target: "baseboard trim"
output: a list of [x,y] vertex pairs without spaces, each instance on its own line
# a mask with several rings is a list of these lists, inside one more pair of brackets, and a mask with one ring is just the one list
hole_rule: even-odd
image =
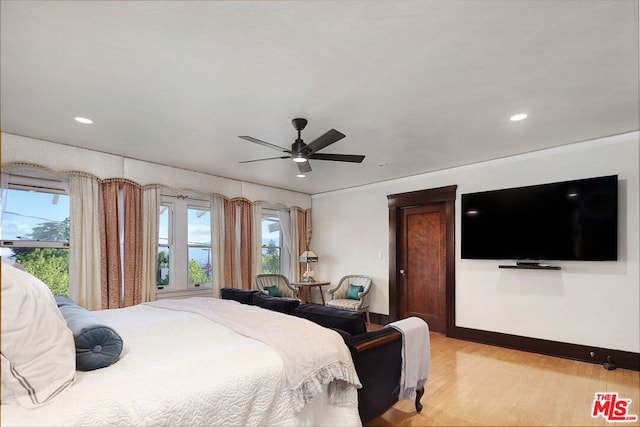
[[371,323],[381,325],[385,325],[390,322],[389,321],[390,318],[389,315],[381,314],[370,312],[370,317]]
[[455,327],[455,338],[463,340],[476,342],[559,357],[603,365],[609,355],[617,367],[633,370],[640,371],[640,353],[609,349],[598,347],[567,343],[501,333],[460,327]]

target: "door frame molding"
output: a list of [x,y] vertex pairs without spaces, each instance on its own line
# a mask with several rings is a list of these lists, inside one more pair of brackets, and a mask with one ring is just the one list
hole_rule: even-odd
[[389,321],[399,320],[401,297],[399,285],[400,281],[398,265],[400,258],[400,247],[399,242],[402,231],[402,209],[444,202],[446,222],[446,242],[445,246],[446,260],[446,284],[445,288],[446,296],[446,336],[455,338],[455,202],[457,185],[388,195],[389,221]]

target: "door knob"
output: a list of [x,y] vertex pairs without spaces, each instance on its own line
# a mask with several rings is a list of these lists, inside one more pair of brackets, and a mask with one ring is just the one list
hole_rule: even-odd
[[405,270],[403,269],[401,269],[399,270],[400,274],[404,276],[405,272]]

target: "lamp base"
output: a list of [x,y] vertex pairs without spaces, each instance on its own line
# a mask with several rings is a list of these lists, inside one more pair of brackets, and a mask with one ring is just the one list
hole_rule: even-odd
[[303,275],[303,281],[308,282],[313,282],[315,281],[313,277],[314,276],[314,272],[310,270],[307,270]]

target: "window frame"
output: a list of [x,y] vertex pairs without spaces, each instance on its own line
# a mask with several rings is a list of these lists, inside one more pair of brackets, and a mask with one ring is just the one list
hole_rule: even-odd
[[[17,175],[7,174],[8,180],[6,189],[11,190],[32,191],[44,193],[63,195],[70,196],[65,182],[50,179],[34,178]],[[30,248],[52,248],[69,249],[69,240],[65,241],[48,241],[36,240],[6,239],[3,235],[0,241],[0,247],[4,247],[11,248],[15,247]],[[69,209],[69,219],[71,215],[71,209]]]
[[[266,274],[282,274],[283,268],[283,256],[282,258],[283,250],[284,236],[282,230],[282,226],[279,215],[277,209],[263,208],[262,211],[261,226],[267,220],[279,223],[279,231],[278,245],[273,247],[277,248],[279,261],[278,266],[278,272],[270,272],[266,273],[264,269],[264,264],[262,261],[263,257],[265,256],[262,251],[269,248],[273,248],[271,246],[263,245],[261,244],[261,273]],[[263,238],[261,232],[261,243]]]
[[[1,190],[16,190],[28,192],[36,192],[49,194],[53,196],[60,195],[70,196],[67,183],[63,181],[52,179],[35,178],[18,175],[6,174],[7,179],[6,186]],[[34,249],[60,249],[68,251],[68,257],[71,257],[69,240],[63,241],[41,240],[33,240],[15,239],[5,238],[2,234],[0,241],[0,248],[15,249],[13,248]],[[67,217],[71,223],[71,207],[69,204],[69,209]],[[69,267],[67,262],[66,274],[69,275]],[[47,284],[48,288],[51,285]]]
[[189,248],[193,247],[214,249],[213,244],[207,245],[201,243],[190,245],[188,241],[188,210],[193,209],[202,210],[211,213],[210,201],[194,197],[182,195],[161,194],[160,201],[160,209],[167,206],[168,212],[168,240],[166,244],[160,242],[160,235],[157,243],[159,251],[161,247],[169,247],[169,281],[167,285],[158,285],[156,280],[156,294],[160,296],[167,294],[167,296],[177,293],[198,293],[199,290],[208,295],[213,287],[213,281],[201,283],[189,283],[188,267],[189,263]]

